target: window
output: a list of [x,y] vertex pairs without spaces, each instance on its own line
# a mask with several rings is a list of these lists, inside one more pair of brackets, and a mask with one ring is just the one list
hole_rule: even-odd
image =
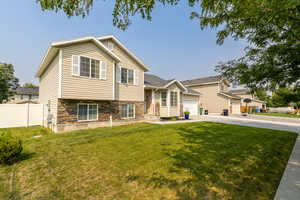
[[108,49],[112,51],[114,48],[114,44],[112,42],[108,42]]
[[161,106],[167,106],[167,93],[168,92],[165,91],[161,92]]
[[129,84],[133,84],[134,80],[134,71],[132,70],[128,70],[128,82]]
[[127,69],[125,68],[121,68],[121,83],[127,83],[127,76],[128,78],[127,73]]
[[78,104],[78,121],[96,120],[98,119],[98,105],[96,104]]
[[124,118],[134,118],[135,116],[135,105],[133,104],[123,104],[121,108],[121,117]]
[[80,60],[80,76],[89,77],[90,77],[90,59],[85,57],[81,57]]
[[92,58],[91,63],[91,77],[94,78],[99,78],[99,61],[97,60],[93,60]]
[[121,83],[130,84],[134,84],[134,70],[131,69],[121,68]]
[[87,57],[79,56],[74,56],[73,54],[72,59],[72,74],[78,76],[93,78],[99,78],[105,80],[106,78],[106,73],[107,69],[106,64],[105,62],[93,59]]
[[177,96],[177,92],[175,92],[171,91],[171,97],[170,95],[171,100],[170,98],[171,102],[171,106],[177,106],[178,102],[176,101],[178,100]]

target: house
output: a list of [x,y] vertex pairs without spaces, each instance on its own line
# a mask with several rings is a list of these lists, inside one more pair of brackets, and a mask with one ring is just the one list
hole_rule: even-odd
[[30,88],[20,87],[16,89],[15,94],[14,96],[10,98],[8,102],[5,103],[9,104],[21,104],[30,103],[37,104],[38,102],[39,92],[39,88]]
[[144,73],[150,69],[117,39],[113,35],[101,37],[87,37],[71,40],[53,42],[48,49],[38,69],[36,75],[39,79],[40,84],[39,91],[39,102],[47,105],[47,123],[54,131],[59,132],[70,130],[106,126],[113,121],[116,123],[122,123],[136,120],[140,120],[144,118]]
[[246,105],[246,102],[245,104],[244,99],[251,99],[251,102],[247,104],[250,108],[254,110],[258,109],[265,110],[266,108],[266,104],[265,102],[258,99],[255,95],[251,94],[250,90],[248,89],[237,89],[233,90],[230,90],[229,93],[233,95],[237,95],[237,96],[241,97],[241,108],[244,112]]
[[202,93],[201,99],[202,107],[206,110],[211,114],[221,114],[225,108],[229,111],[229,114],[240,114],[241,99],[242,98],[234,94],[230,93],[228,89],[230,85],[228,81],[224,79],[220,76],[212,76],[210,77],[206,77],[188,80],[182,81],[185,86],[190,88],[195,91]]
[[152,116],[157,116],[161,118],[182,116],[184,111],[189,111],[191,116],[197,116],[199,112],[200,100],[200,93],[190,88],[185,86],[179,81],[174,79],[170,80],[165,80],[155,75],[149,74],[145,74],[144,76],[145,98],[144,96],[145,102],[145,113],[147,117]]

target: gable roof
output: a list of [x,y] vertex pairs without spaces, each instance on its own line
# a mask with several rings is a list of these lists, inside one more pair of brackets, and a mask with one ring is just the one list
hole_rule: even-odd
[[231,99],[242,99],[242,98],[236,95],[232,94],[231,93],[222,91],[223,92],[219,92],[219,94],[220,94]]
[[40,77],[46,69],[54,57],[58,52],[61,46],[69,45],[83,42],[87,42],[89,41],[94,43],[97,47],[105,52],[115,60],[118,62],[122,61],[120,59],[120,58],[111,51],[103,44],[94,37],[88,36],[90,37],[84,37],[71,40],[67,40],[55,42],[51,43],[51,44],[42,60],[42,61],[35,76],[36,77]]
[[183,84],[188,86],[191,85],[198,85],[205,84],[218,83],[221,79],[222,81],[222,77],[219,75],[217,76],[212,76],[199,78],[193,79],[182,81]]
[[162,88],[160,89],[166,88],[172,84],[174,83],[178,83],[182,88],[184,90],[184,94],[190,94],[198,95],[202,94],[190,88],[183,85],[180,81],[173,79],[169,80],[165,80],[155,75],[151,74],[144,74],[144,83],[145,87],[154,88]]
[[146,74],[145,72],[144,77],[144,83],[147,88],[147,86],[150,87],[157,87],[162,88],[169,82],[171,81],[165,80],[155,75],[151,74]]
[[230,90],[229,93],[234,94],[241,94],[239,95],[246,94],[250,94],[250,90],[245,88],[243,89],[238,89]]
[[20,87],[16,89],[16,94],[21,95],[34,95],[38,96],[39,94],[39,88],[30,88]]
[[127,48],[114,36],[112,35],[108,35],[106,36],[98,37],[97,39],[101,41],[104,40],[110,39],[114,41],[117,44],[132,58],[139,64],[143,67],[145,71],[149,71],[149,67],[148,67],[137,57]]

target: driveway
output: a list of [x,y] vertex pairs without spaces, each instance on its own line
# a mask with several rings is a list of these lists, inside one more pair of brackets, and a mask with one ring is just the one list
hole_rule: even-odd
[[208,115],[206,116],[202,116],[199,118],[200,120],[216,122],[232,124],[255,127],[265,128],[288,131],[300,133],[300,121],[299,119],[299,123],[297,123],[293,121],[281,119],[282,120],[274,120],[271,118],[256,118],[253,116],[241,117],[243,116],[238,116],[230,117],[232,116],[225,117],[227,116],[213,115]]

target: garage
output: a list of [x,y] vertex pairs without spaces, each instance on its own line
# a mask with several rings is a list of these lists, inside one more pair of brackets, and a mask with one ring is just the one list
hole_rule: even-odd
[[190,115],[198,115],[198,99],[188,99],[184,98],[183,101],[183,112],[188,111],[190,112]]
[[241,113],[240,108],[240,104],[241,106],[240,102],[231,102],[231,114],[240,114]]

